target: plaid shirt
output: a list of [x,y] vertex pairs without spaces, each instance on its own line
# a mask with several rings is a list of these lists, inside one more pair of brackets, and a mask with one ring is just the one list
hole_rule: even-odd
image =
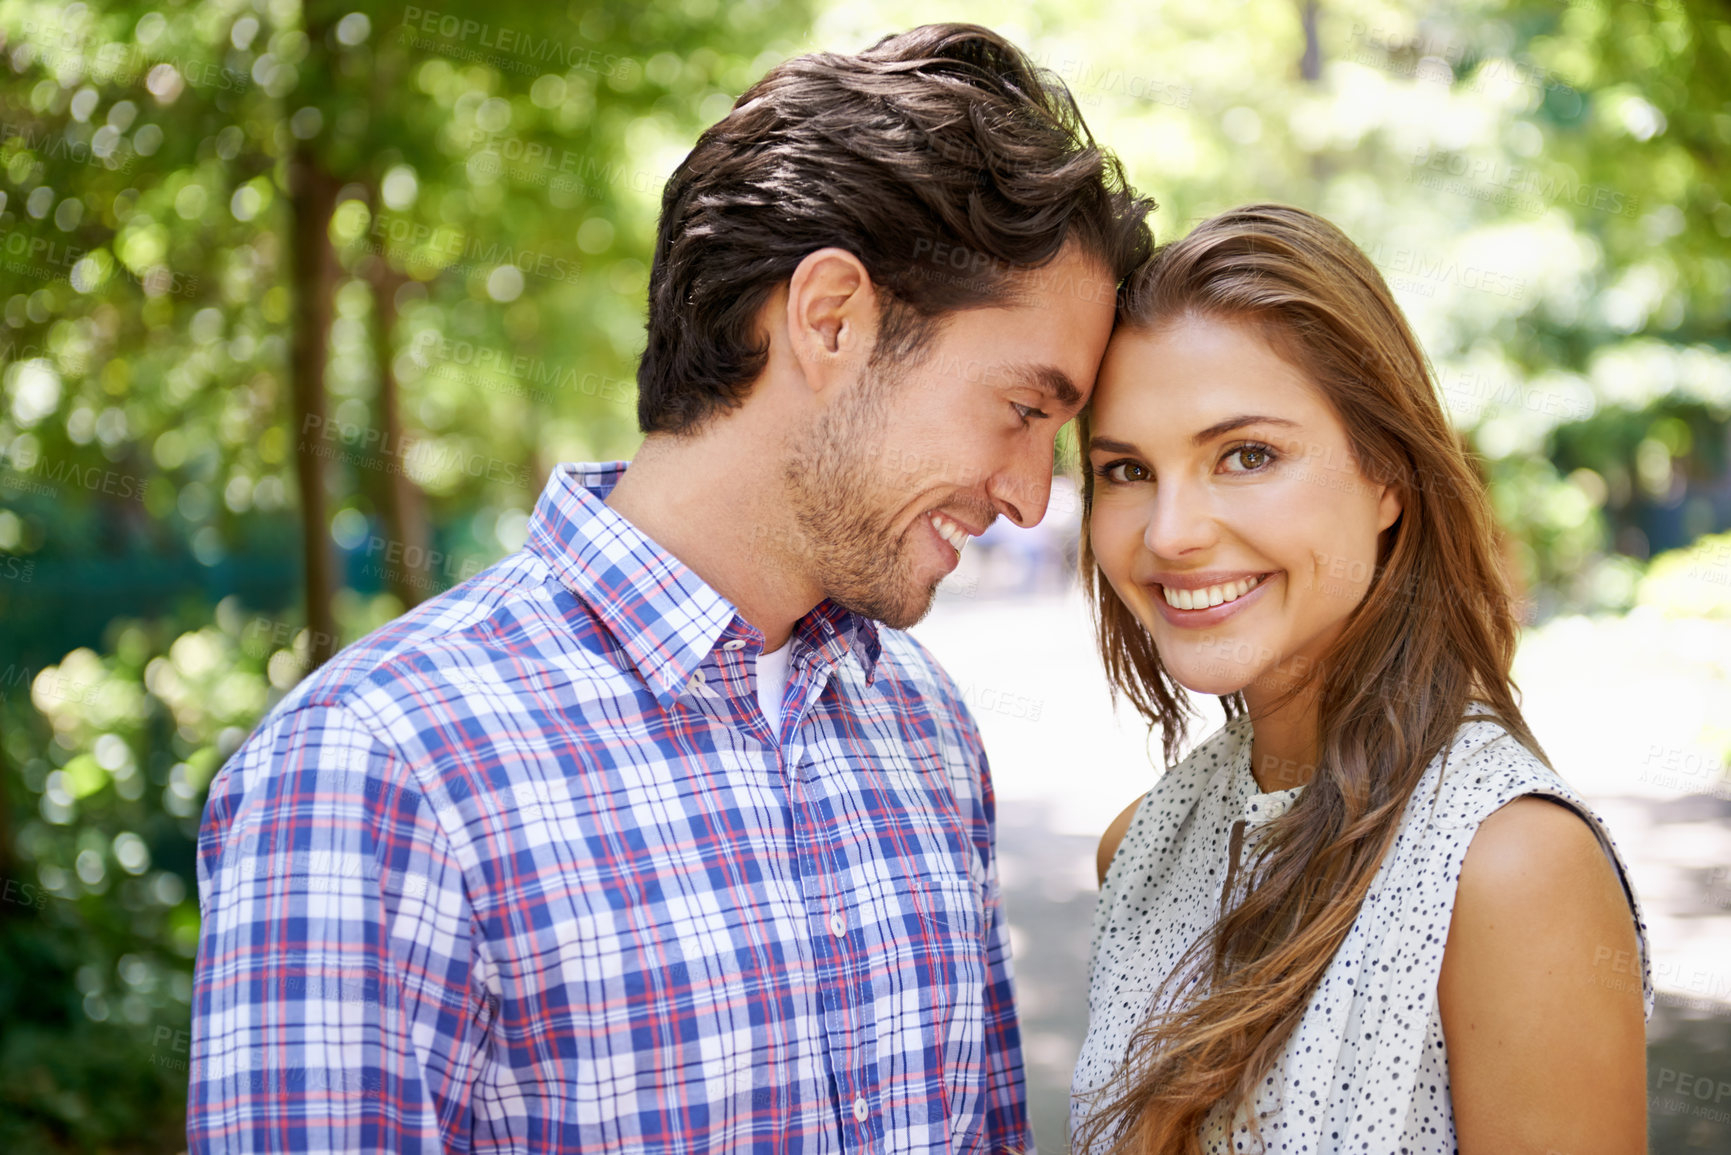
[[190,1150],[583,1152],[992,1151],[1032,1145],[993,846],[993,799],[979,735],[954,685],[914,640],[825,601],[796,624],[781,733],[773,734],[755,698],[755,659],[764,638],[721,596],[602,502],[624,465],[561,465],[537,503],[525,548],[341,652],[279,703],[213,779],[199,840],[198,877],[203,919],[194,988],[188,1131]]

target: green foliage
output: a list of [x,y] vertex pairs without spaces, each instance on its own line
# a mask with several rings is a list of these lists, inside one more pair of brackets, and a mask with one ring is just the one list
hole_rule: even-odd
[[1671,617],[1731,619],[1731,533],[1703,536],[1688,547],[1658,555],[1641,580],[1637,600],[1641,606],[1650,606]]
[[0,706],[4,723],[17,863],[27,871],[13,895],[32,899],[8,908],[0,928],[4,1067],[21,1075],[1,1088],[0,1141],[9,1150],[126,1149],[148,1136],[169,1149],[186,1080],[188,1002],[198,923],[192,856],[202,791],[222,757],[237,745],[267,700],[262,655],[246,653],[233,633],[214,626],[178,634],[172,622],[121,622],[113,623],[102,657],[84,647],[33,675],[24,694],[9,694]]
[[[854,50],[891,30],[932,19],[971,19],[1004,30],[1072,86],[1094,131],[1160,201],[1163,239],[1218,208],[1258,198],[1303,203],[1335,219],[1379,263],[1433,359],[1444,400],[1483,462],[1536,614],[1649,606],[1723,617],[1725,536],[1662,554],[1728,524],[1731,284],[1731,22],[1707,0],[1460,0],[1421,12],[1375,0],[1330,3],[1043,0],[807,6],[803,0],[576,0],[567,7],[513,0],[379,8],[292,0],[4,0],[0,7],[0,836],[0,1150],[179,1150],[195,907],[194,842],[205,783],[263,712],[300,677],[315,646],[301,608],[295,452],[309,441],[325,455],[328,524],[313,528],[339,552],[339,641],[350,641],[402,610],[389,589],[391,478],[406,475],[427,506],[430,593],[516,546],[549,465],[629,453],[647,274],[660,186],[698,133],[774,60],[814,47]],[[292,420],[297,155],[336,189],[325,423],[307,429]]]

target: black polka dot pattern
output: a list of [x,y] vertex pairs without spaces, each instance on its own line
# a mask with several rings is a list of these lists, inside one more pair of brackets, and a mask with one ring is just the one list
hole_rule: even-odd
[[[1645,921],[1618,851],[1602,821],[1564,781],[1491,720],[1463,722],[1446,756],[1433,759],[1408,805],[1400,831],[1349,932],[1256,1100],[1260,1138],[1268,1155],[1304,1155],[1340,1151],[1441,1155],[1456,1152],[1446,1050],[1437,1003],[1437,984],[1462,860],[1480,821],[1510,800],[1526,794],[1551,795],[1587,819],[1623,880],[1637,929],[1646,1014],[1651,1015],[1654,1000]],[[1249,723],[1240,719],[1223,728],[1162,777],[1140,804],[1111,865],[1097,907],[1092,948],[1089,1027],[1073,1078],[1072,1129],[1090,1108],[1082,1096],[1106,1084],[1125,1058],[1130,1036],[1147,1014],[1152,996],[1188,946],[1211,927],[1221,908],[1233,826],[1243,821],[1241,865],[1257,843],[1258,833],[1293,804],[1304,788],[1259,793],[1250,769]],[[1246,1113],[1229,1124],[1222,1109],[1204,1127],[1203,1150],[1211,1155],[1259,1150]]]

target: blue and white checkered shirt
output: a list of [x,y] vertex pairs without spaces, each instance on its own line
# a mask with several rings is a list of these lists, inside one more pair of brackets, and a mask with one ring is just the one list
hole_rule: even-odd
[[624,465],[561,465],[537,503],[525,548],[346,649],[283,699],[214,778],[200,835],[198,874],[203,919],[194,990],[188,1133],[191,1151],[762,1152],[993,1151],[1032,1146],[993,845],[993,798],[979,735],[956,688],[915,640],[824,602],[796,625],[780,734],[772,734],[756,699],[754,666],[764,638],[717,593],[602,502]]

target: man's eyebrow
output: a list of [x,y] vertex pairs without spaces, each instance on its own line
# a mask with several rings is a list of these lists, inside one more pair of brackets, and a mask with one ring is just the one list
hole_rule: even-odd
[[1242,415],[1221,421],[1199,432],[1192,437],[1193,444],[1199,446],[1243,426],[1255,424],[1271,424],[1297,428],[1299,423],[1284,418],[1262,415]]
[[1052,365],[1036,365],[1032,366],[1018,366],[1009,373],[1015,384],[1033,388],[1052,397],[1061,405],[1067,407],[1078,406],[1081,401],[1081,392],[1065,372]]

